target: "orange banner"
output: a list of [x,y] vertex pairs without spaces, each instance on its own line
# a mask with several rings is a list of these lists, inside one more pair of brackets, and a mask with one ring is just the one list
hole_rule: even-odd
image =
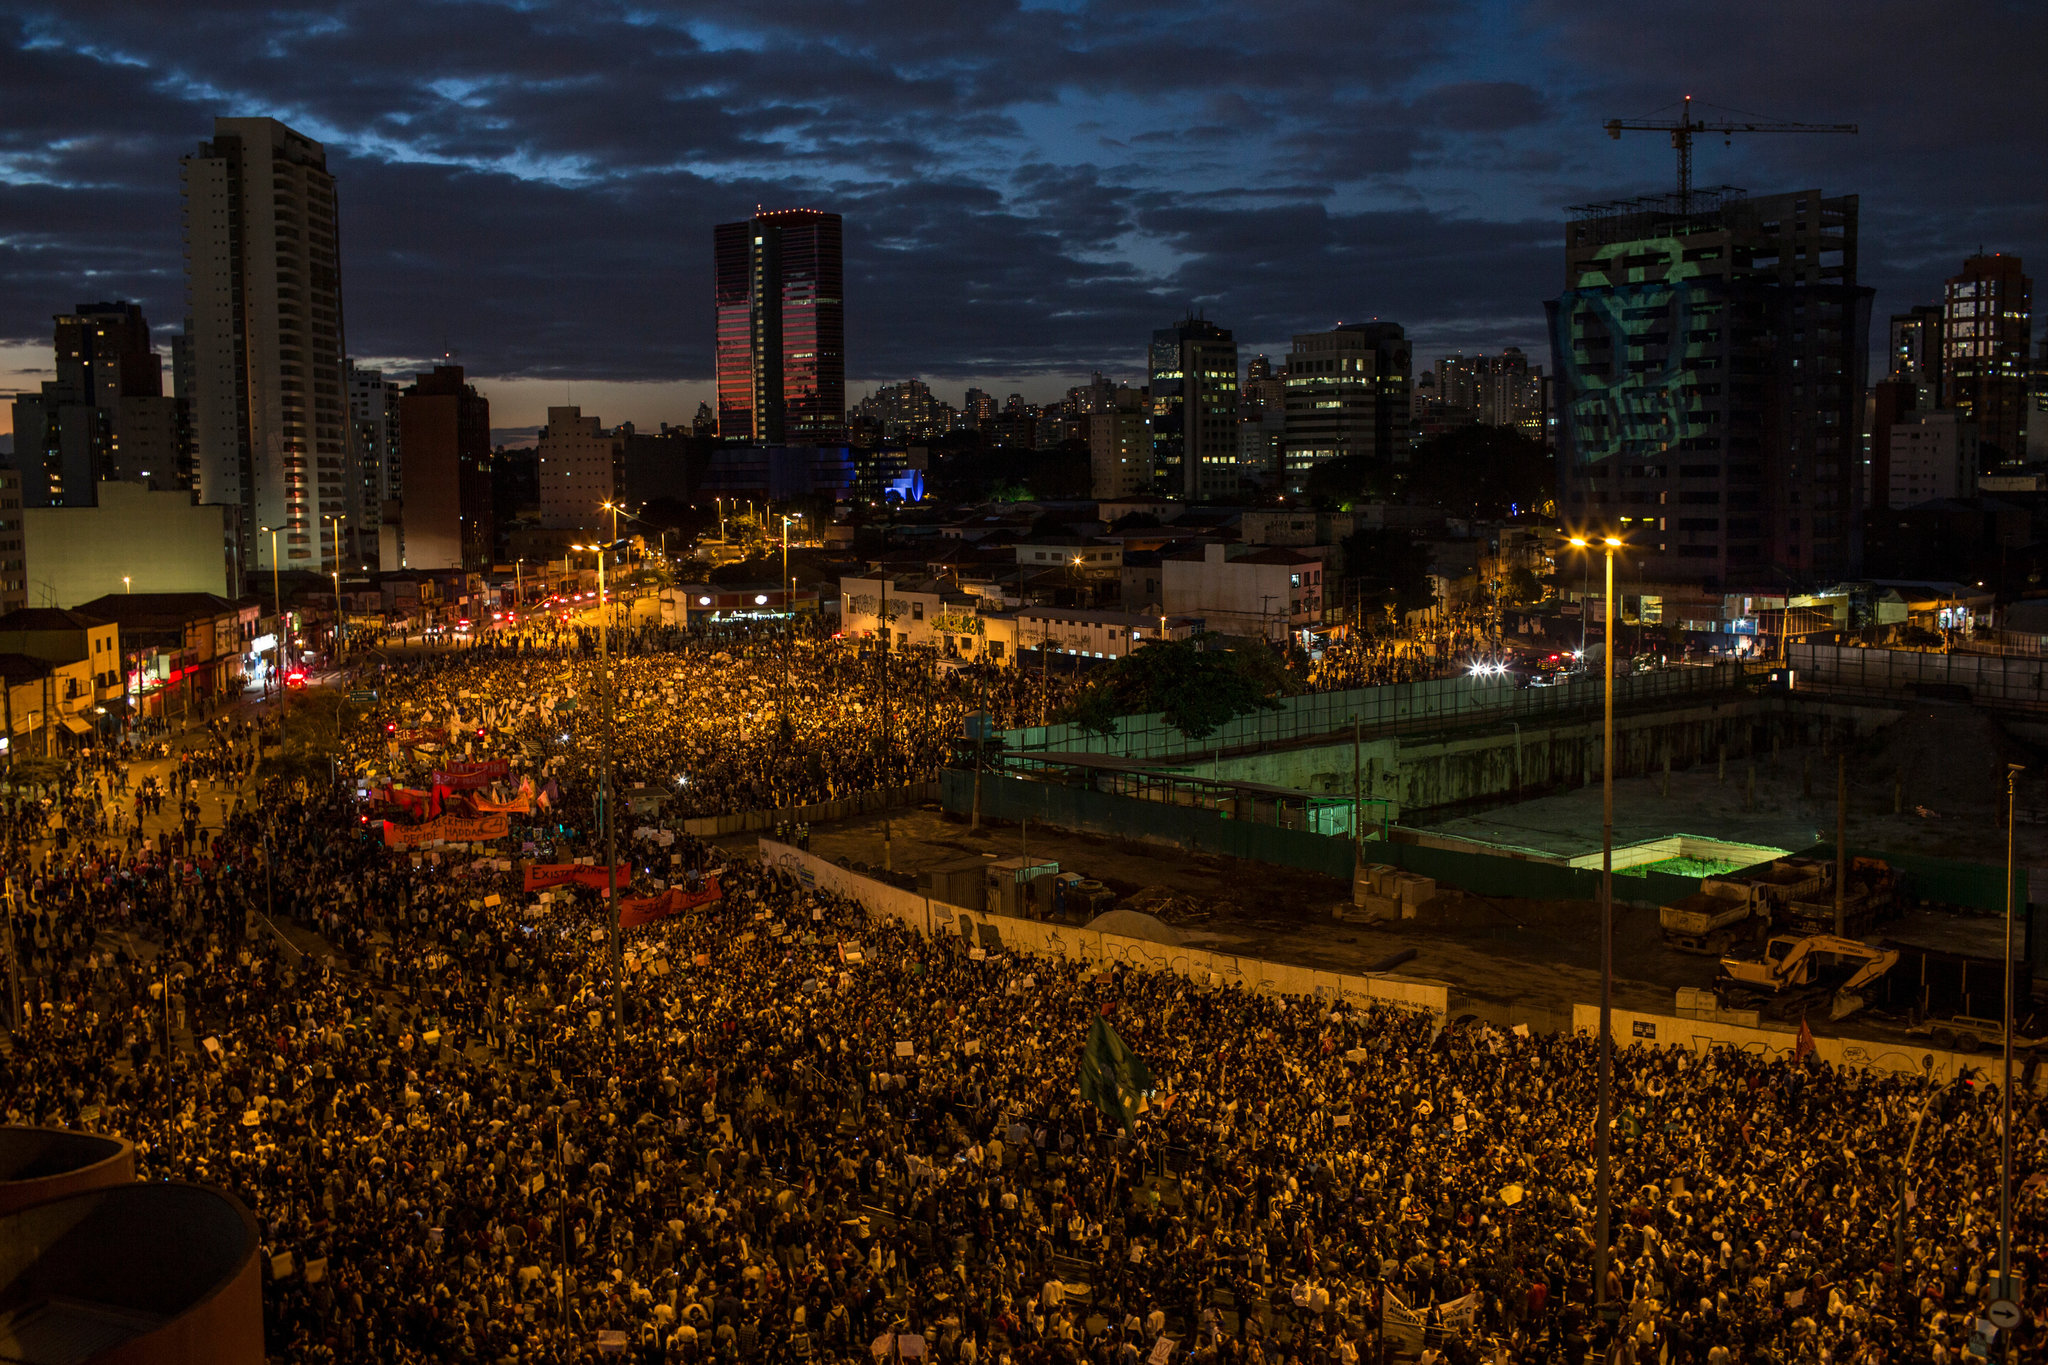
[[[561,864],[527,864],[523,870],[523,888],[526,893],[566,884],[578,884],[598,890],[608,890],[610,886],[606,868],[601,865]],[[616,867],[617,883],[621,888],[629,883],[631,876],[631,865],[621,864]]]
[[620,924],[622,928],[640,927],[671,915],[722,899],[722,891],[717,878],[710,878],[701,891],[691,892],[679,887],[672,887],[655,897],[623,898],[620,902]]
[[446,816],[418,825],[408,826],[386,821],[384,828],[384,840],[387,847],[412,847],[437,841],[466,842],[486,841],[504,837],[509,831],[509,820],[500,813],[472,818]]

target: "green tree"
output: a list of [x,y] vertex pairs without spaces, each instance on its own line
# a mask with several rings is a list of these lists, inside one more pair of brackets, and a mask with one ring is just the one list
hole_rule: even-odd
[[1392,494],[1393,485],[1385,463],[1376,457],[1350,453],[1312,467],[1303,486],[1307,496],[1319,506],[1341,508],[1355,503],[1387,501]]
[[1434,605],[1435,595],[1429,578],[1430,552],[1426,545],[1397,530],[1362,528],[1342,540],[1346,581],[1368,615],[1371,608],[1391,608],[1398,617]]
[[1233,719],[1260,709],[1278,709],[1275,697],[1299,689],[1272,648],[1256,642],[1239,648],[1222,648],[1212,633],[1191,639],[1148,644],[1094,673],[1081,693],[1059,717],[1102,735],[1114,731],[1119,716],[1161,712],[1167,722],[1191,739],[1202,739]]
[[1455,514],[1502,519],[1519,513],[1540,512],[1555,503],[1556,461],[1542,441],[1510,427],[1473,425],[1428,438],[1415,450],[1402,492],[1408,501],[1441,507]]
[[1509,603],[1517,605],[1532,604],[1541,601],[1544,591],[1541,582],[1531,570],[1523,566],[1517,566],[1509,574],[1505,588],[1505,597]]

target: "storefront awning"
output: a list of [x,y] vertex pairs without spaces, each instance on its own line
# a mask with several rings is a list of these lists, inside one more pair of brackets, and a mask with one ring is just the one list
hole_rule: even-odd
[[61,722],[67,730],[75,734],[84,735],[92,733],[92,726],[87,722],[75,716],[62,716]]

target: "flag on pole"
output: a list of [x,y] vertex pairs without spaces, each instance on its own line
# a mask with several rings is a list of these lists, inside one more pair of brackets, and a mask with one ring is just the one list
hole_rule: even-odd
[[1801,1061],[1816,1048],[1815,1039],[1803,1014],[1793,1052],[1793,1060],[1795,1064]]
[[1106,1019],[1098,1017],[1091,1027],[1080,1060],[1080,1088],[1083,1098],[1097,1105],[1107,1115],[1128,1128],[1147,1107],[1146,1093],[1153,1088],[1153,1078],[1145,1062],[1128,1048]]

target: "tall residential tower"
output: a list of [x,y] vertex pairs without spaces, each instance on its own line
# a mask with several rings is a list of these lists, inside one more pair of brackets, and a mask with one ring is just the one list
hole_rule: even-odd
[[1238,350],[1231,331],[1191,315],[1173,327],[1155,330],[1148,353],[1154,488],[1158,493],[1192,500],[1234,498],[1238,492],[1239,464],[1237,432],[1238,386]]
[[[360,497],[352,475],[335,188],[321,145],[269,118],[219,118],[212,139],[182,162],[192,388],[190,402],[198,501],[240,507],[244,568],[270,568],[272,539],[259,530],[277,527],[281,567],[326,571],[334,568],[332,535],[323,534],[322,517],[345,516]],[[344,542],[359,528],[344,523]]]
[[1871,290],[1857,284],[1857,198],[1810,190],[1749,199],[1737,191],[1693,191],[1687,211],[1670,195],[1581,208],[1567,228],[1565,291],[1548,305],[1555,374],[1561,510],[1568,524],[1626,531],[1632,570],[1648,580],[1718,591],[1751,588],[1780,592],[1857,572],[1863,486],[1857,437],[1864,399]]

